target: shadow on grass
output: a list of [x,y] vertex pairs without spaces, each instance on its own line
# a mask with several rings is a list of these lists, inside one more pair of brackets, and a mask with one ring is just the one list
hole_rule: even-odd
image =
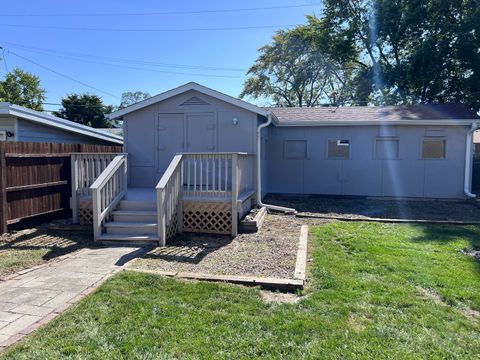
[[143,256],[144,259],[159,259],[170,262],[197,264],[201,262],[208,254],[212,253],[229,244],[234,238],[230,236],[207,234],[194,234],[185,233],[181,234],[177,234],[172,240],[170,240],[166,247],[159,247],[154,249]]
[[42,225],[37,227],[16,232],[11,233],[5,236],[3,240],[0,240],[0,252],[12,250],[17,252],[21,258],[21,251],[48,249],[47,253],[42,256],[42,260],[47,261],[76,251],[85,248],[93,248],[97,246],[93,243],[93,238],[90,233],[86,232],[52,230],[48,229],[48,225]]

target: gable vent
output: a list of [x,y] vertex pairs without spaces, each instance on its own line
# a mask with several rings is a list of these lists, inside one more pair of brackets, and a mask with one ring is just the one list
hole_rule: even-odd
[[204,105],[211,105],[197,96],[194,96],[192,97],[181,104],[179,105],[182,106],[187,106]]

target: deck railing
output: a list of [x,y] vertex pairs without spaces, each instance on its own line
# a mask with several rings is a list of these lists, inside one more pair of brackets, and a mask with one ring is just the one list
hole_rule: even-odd
[[92,198],[93,220],[94,240],[96,241],[101,234],[104,221],[110,213],[126,194],[127,190],[127,155],[125,154],[115,156],[102,173],[98,177],[90,187]]
[[119,153],[76,153],[71,155],[71,173],[72,201],[71,205],[73,222],[78,222],[78,200],[83,197],[88,198],[92,196],[90,187],[115,157]]
[[157,199],[158,234],[160,245],[165,246],[167,238],[176,232],[181,232],[183,223],[183,211],[182,207],[183,201],[183,180],[182,155],[176,155],[163,175],[156,187]]

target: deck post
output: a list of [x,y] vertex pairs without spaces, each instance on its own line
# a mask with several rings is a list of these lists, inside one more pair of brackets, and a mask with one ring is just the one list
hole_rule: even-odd
[[5,142],[0,142],[0,236],[8,231],[7,222],[8,218],[7,217],[7,212],[8,208],[6,188],[7,184],[6,183],[7,179],[6,174],[7,170],[6,167],[5,146]]
[[166,244],[166,225],[164,213],[163,192],[164,192],[163,188],[159,188],[158,190],[157,188],[157,209],[158,227],[159,245],[161,246],[165,246]]
[[237,236],[238,232],[238,209],[237,205],[238,195],[238,156],[236,153],[232,155],[232,186],[231,195],[232,199],[231,199],[232,229],[231,233],[233,237]]
[[71,195],[70,204],[72,212],[72,223],[77,225],[78,221],[78,168],[77,164],[78,164],[77,156],[73,153],[71,156]]
[[94,242],[97,242],[99,237],[101,234],[101,219],[100,221],[101,213],[100,215],[101,207],[99,202],[100,200],[100,196],[98,189],[92,189],[92,206],[93,220],[93,224]]
[[183,201],[184,179],[184,173],[183,160],[182,158],[182,162],[180,165],[179,173],[178,196],[177,217],[177,232],[182,234],[183,230]]

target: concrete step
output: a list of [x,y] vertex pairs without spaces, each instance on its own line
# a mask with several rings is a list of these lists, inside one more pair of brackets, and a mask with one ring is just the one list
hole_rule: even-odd
[[139,210],[156,211],[157,206],[156,202],[152,201],[148,201],[128,200],[122,200],[119,204],[119,209],[124,210]]
[[116,210],[111,213],[115,223],[116,221],[123,222],[144,222],[157,223],[157,212],[153,210],[123,210],[119,209],[121,210]]
[[121,244],[144,245],[154,245],[158,244],[159,239],[157,235],[142,235],[120,234],[102,234],[98,239],[99,242],[109,244]]
[[134,222],[118,221],[109,222],[105,223],[106,233],[109,234],[122,234],[141,235],[145,235],[158,234],[158,227],[156,222]]

